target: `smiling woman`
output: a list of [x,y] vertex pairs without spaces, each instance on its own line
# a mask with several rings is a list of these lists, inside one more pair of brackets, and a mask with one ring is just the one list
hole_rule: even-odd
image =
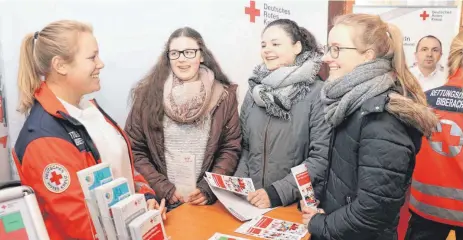
[[[237,85],[231,83],[222,71],[200,34],[192,28],[186,27],[178,29],[171,34],[157,63],[147,76],[138,83],[132,91],[133,106],[129,114],[126,124],[126,130],[131,139],[132,147],[135,154],[135,166],[140,173],[147,178],[151,187],[163,198],[168,199],[168,208],[172,209],[185,202],[197,205],[212,204],[216,199],[203,176],[206,171],[227,175],[232,174],[236,168],[241,150],[240,143],[241,139],[238,119],[237,100],[236,93]],[[176,174],[182,171],[189,174]]]
[[[196,41],[193,39],[185,37],[180,37],[173,40],[170,45],[168,53],[169,60],[171,61],[171,67],[173,72],[177,77],[183,81],[194,81],[198,80],[199,75],[199,71],[198,71],[200,63],[204,62],[204,58],[199,53],[197,58],[196,55],[198,54],[196,53],[201,51]],[[179,60],[182,56],[183,54],[183,58]]]
[[318,76],[322,54],[314,36],[310,32],[293,21],[288,19],[281,19],[271,22],[264,30],[261,37],[261,55],[263,63],[255,67],[253,72],[249,79],[249,89],[242,106],[240,117],[243,136],[243,153],[235,176],[252,178],[257,191],[249,194],[248,201],[259,208],[265,208],[290,205],[296,201],[299,195],[294,178],[291,172],[291,168],[304,163],[308,165],[312,181],[319,187],[326,164],[329,135],[329,126],[324,122],[322,105],[320,101],[320,93],[323,83]]
[[102,162],[110,163],[115,178],[124,177],[128,182],[132,192],[144,193],[150,208],[158,208],[153,191],[147,184],[143,177],[133,170],[132,157],[127,138],[122,130],[99,106],[95,101],[85,100],[82,96],[100,90],[99,74],[105,65],[99,57],[99,48],[90,26],[76,21],[64,20],[51,23],[41,30],[25,36],[21,46],[18,80],[19,90],[21,94],[19,111],[29,114],[15,144],[13,155],[22,184],[32,187],[40,200],[40,205],[50,239],[93,239],[95,230],[91,221],[77,176],[77,172]]
[[307,224],[312,240],[339,239],[372,239],[376,240],[397,239],[397,226],[399,218],[399,211],[405,200],[405,193],[409,187],[416,156],[420,149],[422,136],[430,136],[432,129],[436,126],[437,118],[427,107],[425,97],[417,81],[409,71],[405,62],[401,32],[395,25],[384,23],[378,15],[360,14],[348,14],[334,18],[334,26],[329,32],[327,52],[322,60],[330,66],[330,75],[322,90],[322,102],[325,108],[324,117],[333,128],[333,132],[329,146],[329,164],[325,174],[325,187],[318,194],[321,211],[308,208],[303,209],[303,221]]

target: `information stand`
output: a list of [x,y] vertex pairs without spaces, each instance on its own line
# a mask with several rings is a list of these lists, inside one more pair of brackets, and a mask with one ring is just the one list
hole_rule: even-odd
[[38,203],[33,190],[29,187],[21,185],[19,181],[0,183],[0,239],[25,240],[50,240],[40,211]]

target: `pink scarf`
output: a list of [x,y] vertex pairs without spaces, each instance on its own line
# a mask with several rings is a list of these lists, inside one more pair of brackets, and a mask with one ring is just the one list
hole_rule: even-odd
[[213,93],[215,78],[214,73],[202,64],[199,69],[199,73],[198,80],[189,82],[190,81],[185,82],[179,79],[173,74],[170,75],[166,81],[164,87],[164,104],[165,114],[174,121],[182,123],[192,123],[202,116],[209,109],[210,103]]

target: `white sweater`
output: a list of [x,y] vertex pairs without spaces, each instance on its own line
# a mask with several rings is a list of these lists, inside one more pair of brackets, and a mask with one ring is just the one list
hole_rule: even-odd
[[[204,120],[201,124],[181,124],[174,121],[164,114],[163,124],[164,128],[164,137],[165,157],[167,169],[167,176],[170,182],[174,183],[179,191],[181,191],[178,186],[186,183],[179,183],[175,178],[175,173],[176,173],[182,170],[177,168],[176,162],[182,155],[186,154],[194,157],[195,161],[195,169],[193,178],[198,180],[203,165],[205,153],[211,127],[211,119],[210,115],[206,116]],[[185,195],[190,194],[185,192]]]

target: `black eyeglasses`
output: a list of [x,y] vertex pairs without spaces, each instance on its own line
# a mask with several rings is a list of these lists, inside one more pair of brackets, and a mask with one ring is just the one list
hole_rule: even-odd
[[326,55],[329,51],[331,57],[334,59],[337,59],[339,57],[339,53],[341,49],[349,49],[354,50],[358,48],[346,47],[333,46],[329,46],[327,45],[325,46],[324,47],[324,52]]
[[172,50],[167,52],[167,55],[170,60],[175,60],[179,58],[181,54],[183,54],[185,58],[191,59],[196,57],[196,55],[197,51],[201,51],[201,49],[186,49],[182,51],[174,50]]

